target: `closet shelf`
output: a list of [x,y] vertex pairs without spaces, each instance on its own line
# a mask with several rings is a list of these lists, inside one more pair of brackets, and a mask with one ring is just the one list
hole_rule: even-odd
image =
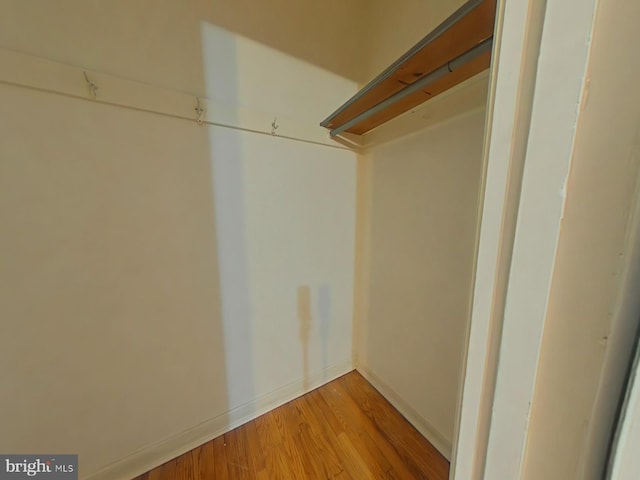
[[323,121],[319,124],[329,129],[332,137],[344,132],[361,135],[373,129],[483,71],[490,66],[496,7],[496,0],[469,0],[441,24]]

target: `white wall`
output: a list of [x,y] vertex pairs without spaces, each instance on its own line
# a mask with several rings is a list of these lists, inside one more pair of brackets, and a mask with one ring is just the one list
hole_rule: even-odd
[[223,324],[224,325],[228,398],[230,410],[265,395],[296,380],[301,380],[306,391],[313,381],[328,379],[329,370],[348,371],[351,361],[352,305],[355,215],[355,155],[347,151],[289,141],[235,130],[212,128],[209,133],[211,148]]
[[[310,386],[310,374],[351,361],[353,272],[355,239],[355,209],[356,155],[346,150],[278,140],[268,136],[230,130],[214,130],[210,134],[218,234],[223,317],[226,331],[227,371],[231,407],[268,393],[277,385],[284,385],[293,379],[304,378],[304,387]],[[355,83],[311,65],[297,61],[288,55],[210,24],[202,24],[205,79],[208,97],[220,102],[263,112],[273,112],[279,123],[297,121],[317,124],[328,106],[355,91]],[[252,369],[246,370],[251,361],[237,342],[244,342],[249,331],[254,345]],[[291,352],[300,353],[301,362],[291,362]],[[253,319],[262,317],[264,322],[252,327]],[[309,84],[314,85],[314,95],[309,95]],[[281,321],[291,328],[279,329]],[[307,331],[314,324],[316,331]]]
[[[212,126],[1,84],[0,100],[8,113],[0,118],[0,217],[3,227],[0,271],[3,337],[13,339],[0,355],[1,364],[14,366],[0,386],[0,408],[9,414],[3,422],[0,450],[7,452],[79,452],[81,478],[129,478],[215,435],[237,423],[351,368],[356,157],[345,150]],[[137,80],[215,98],[222,95],[229,104],[307,122],[320,120],[333,105],[355,91],[355,83],[318,61],[316,66],[214,26],[189,3],[162,2],[148,15],[148,2],[85,2],[77,0],[52,5],[5,1],[0,4],[0,46],[75,64]],[[330,31],[335,27],[331,16],[313,18],[311,5],[300,18],[281,17],[283,23],[321,24]],[[316,92],[301,99],[309,83]]]
[[358,326],[357,361],[359,366],[446,456],[450,456],[458,398],[458,392],[469,311],[483,135],[484,111],[479,110],[373,150],[366,159],[370,184],[368,222],[366,241],[368,279],[365,310]]

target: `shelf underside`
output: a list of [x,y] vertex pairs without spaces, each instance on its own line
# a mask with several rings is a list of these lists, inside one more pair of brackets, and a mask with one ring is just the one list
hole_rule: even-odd
[[[412,84],[493,36],[496,5],[496,0],[484,0],[434,38],[427,36],[413,48],[398,62],[391,66],[320,124],[332,130],[336,129]],[[488,68],[491,60],[491,52],[487,51],[481,55],[431,83],[345,130],[346,132],[361,135],[449,89]]]

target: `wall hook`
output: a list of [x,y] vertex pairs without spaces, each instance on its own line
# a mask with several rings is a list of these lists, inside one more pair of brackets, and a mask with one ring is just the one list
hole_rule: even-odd
[[94,83],[90,81],[88,77],[86,72],[83,72],[85,80],[88,86],[90,93],[91,97],[96,100],[97,95],[97,91],[99,87]]
[[196,97],[197,103],[197,104],[194,110],[195,110],[196,114],[196,122],[198,125],[202,125],[204,123],[204,119],[206,110],[201,106],[199,97]]
[[274,119],[271,125],[271,135],[276,135],[276,131],[279,127],[279,125],[277,123],[277,117],[274,117]]

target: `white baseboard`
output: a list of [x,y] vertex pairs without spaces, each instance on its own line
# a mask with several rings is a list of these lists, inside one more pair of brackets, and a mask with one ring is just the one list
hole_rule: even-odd
[[96,472],[80,477],[84,480],[130,480],[229,431],[330,381],[353,370],[353,366],[350,360],[342,363],[328,367],[309,376],[306,380],[301,378],[243,405],[170,437],[143,448],[119,460]]
[[362,365],[357,365],[356,370],[383,395],[406,419],[449,461],[451,461],[452,453],[452,442],[438,431],[425,419],[420,415],[398,394],[374,373]]

